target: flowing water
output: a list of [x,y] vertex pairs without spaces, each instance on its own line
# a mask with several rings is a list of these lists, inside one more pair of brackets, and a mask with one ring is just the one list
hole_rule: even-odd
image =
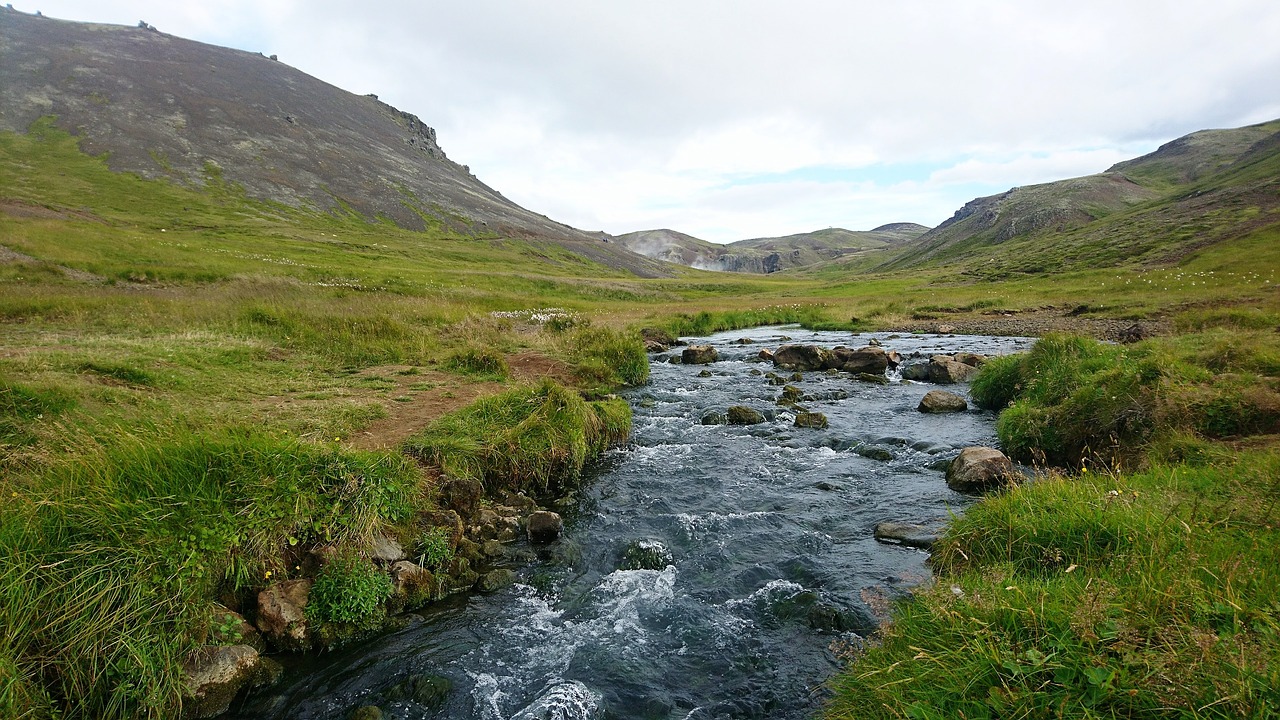
[[[899,596],[928,577],[924,552],[874,541],[871,529],[883,519],[926,524],[943,521],[973,500],[949,490],[937,465],[964,446],[995,443],[992,414],[980,411],[942,415],[920,414],[915,405],[932,386],[909,383],[871,384],[813,371],[794,384],[813,398],[802,405],[829,417],[828,430],[794,428],[792,411],[776,404],[780,389],[757,373],[775,369],[754,359],[760,348],[793,342],[859,347],[875,337],[904,356],[964,351],[999,355],[1027,348],[1029,339],[813,332],[788,327],[729,332],[698,340],[716,345],[722,360],[707,367],[654,362],[650,385],[628,394],[635,411],[632,444],[608,455],[567,520],[566,537],[514,564],[520,582],[493,595],[457,597],[427,609],[407,628],[338,653],[293,660],[283,683],[237,708],[239,718],[341,718],[360,705],[379,704],[387,717],[513,720],[564,718],[808,718],[823,702],[823,683],[842,665],[841,653],[873,630],[884,599]],[[417,673],[445,677],[453,686],[441,708],[385,698],[388,689]],[[703,414],[741,404],[766,412],[769,421],[755,426],[701,425]],[[621,569],[627,549],[643,551],[653,569]]]

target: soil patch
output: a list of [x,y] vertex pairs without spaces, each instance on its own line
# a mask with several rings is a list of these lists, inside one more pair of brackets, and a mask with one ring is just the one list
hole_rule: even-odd
[[[381,450],[394,448],[411,435],[445,414],[463,407],[481,398],[508,389],[511,385],[495,382],[474,382],[459,374],[436,370],[425,370],[408,366],[380,366],[361,373],[395,380],[399,391],[390,393],[395,397],[409,397],[407,401],[390,400],[383,403],[388,415],[349,437],[349,445],[366,450]],[[507,358],[512,381],[519,384],[530,383],[549,377],[565,384],[572,384],[572,373],[568,364],[537,352],[526,352]]]
[[1055,332],[1063,332],[1093,337],[1100,340],[1123,341],[1135,339],[1135,332],[1142,337],[1172,335],[1172,322],[1160,318],[1140,320],[1086,317],[1073,313],[1073,309],[1053,308],[1042,308],[1001,314],[956,314],[937,319],[906,321],[888,329],[903,332],[929,332],[933,333],[1036,337]]

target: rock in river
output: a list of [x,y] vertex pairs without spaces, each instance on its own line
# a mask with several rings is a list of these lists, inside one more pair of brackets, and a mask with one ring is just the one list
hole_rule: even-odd
[[536,543],[547,543],[558,539],[563,531],[563,522],[561,516],[557,513],[546,511],[538,511],[529,515],[526,521],[526,527],[528,535],[530,541]]
[[712,345],[689,345],[683,349],[681,356],[681,360],[683,364],[706,364],[718,361],[718,351]]
[[1022,477],[1014,468],[1012,462],[1000,451],[992,448],[976,446],[964,448],[958,456],[953,460],[946,473],[946,482],[951,489],[961,492],[977,492],[1004,487],[1018,482]]
[[788,369],[805,371],[810,370],[820,370],[830,366],[833,357],[831,351],[814,345],[787,344],[780,347],[774,352],[773,361],[777,366]]
[[917,409],[921,412],[928,413],[945,413],[962,412],[967,410],[967,401],[961,396],[950,392],[939,390],[931,390],[920,401]]
[[727,417],[730,424],[739,425],[750,425],[763,423],[765,419],[761,413],[749,407],[740,405],[728,408],[727,413]]
[[938,535],[935,529],[915,524],[892,522],[881,522],[876,525],[873,532],[875,539],[884,542],[894,543],[928,550],[938,540]]

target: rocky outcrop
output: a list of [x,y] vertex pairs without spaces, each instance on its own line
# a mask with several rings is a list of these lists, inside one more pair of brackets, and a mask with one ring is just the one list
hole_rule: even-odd
[[1017,483],[1022,479],[1007,456],[993,448],[976,446],[964,448],[961,452],[951,463],[946,473],[947,486],[959,492],[976,493],[1002,488]]
[[478,592],[485,593],[492,593],[512,585],[515,581],[516,577],[514,572],[509,569],[501,568],[503,569],[496,569],[482,575],[476,583],[475,588]]
[[956,394],[940,390],[931,390],[920,401],[917,409],[921,412],[928,413],[945,413],[962,412],[968,409],[966,398]]
[[406,556],[404,549],[398,541],[386,535],[378,535],[374,540],[373,546],[371,550],[371,558],[381,563],[393,563],[404,559]]
[[689,345],[684,348],[681,354],[681,360],[683,364],[707,364],[715,362],[719,359],[718,352],[712,345]]
[[475,516],[479,509],[481,499],[484,495],[484,487],[478,479],[467,477],[449,477],[440,482],[438,503],[443,507],[454,511],[462,518],[471,518]]
[[313,581],[309,579],[294,579],[275,584],[259,592],[256,624],[266,640],[274,647],[287,651],[304,651],[310,649],[311,645],[305,611]]

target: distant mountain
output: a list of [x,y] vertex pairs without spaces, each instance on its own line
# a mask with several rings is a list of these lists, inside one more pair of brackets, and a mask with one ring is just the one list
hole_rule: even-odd
[[1280,223],[1280,124],[1280,120],[1236,129],[1200,131],[1169,142],[1150,154],[1114,165],[1104,173],[1018,188],[969,202],[948,219],[878,265],[876,269],[887,270],[942,264],[967,264],[980,275],[1014,272],[1041,272],[1077,267],[1170,262],[1200,247],[1243,235],[1265,226]]
[[700,269],[767,274],[787,269],[807,266],[834,259],[902,245],[925,233],[929,228],[912,223],[893,223],[868,231],[851,231],[839,228],[833,228],[781,237],[757,238],[721,245],[668,229],[635,232],[617,236],[618,243],[641,255]]
[[437,142],[435,131],[418,118],[369,96],[344,91],[261,54],[208,45],[164,34],[150,27],[129,27],[61,21],[0,7],[0,130],[24,133],[40,117],[55,116],[57,125],[81,137],[82,150],[107,155],[110,168],[199,186],[213,178],[241,185],[250,197],[333,212],[351,212],[411,229],[441,226],[457,232],[551,242],[603,264],[645,275],[665,274],[663,266],[625,251],[606,237],[593,236],[520,207],[477,179],[467,167],[448,159]]

